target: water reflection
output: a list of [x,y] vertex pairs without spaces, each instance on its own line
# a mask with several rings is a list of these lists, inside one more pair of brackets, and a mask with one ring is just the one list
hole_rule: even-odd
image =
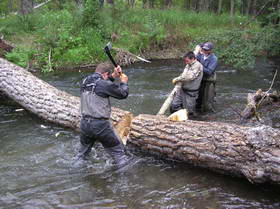
[[[111,170],[111,163],[101,146],[97,146],[90,159],[84,162],[76,163],[74,158],[77,151],[79,137],[78,133],[47,123],[24,111],[16,112],[17,106],[8,106],[0,105],[0,112],[0,208],[115,208],[216,208],[280,208],[279,187],[252,185],[245,180],[217,174],[183,164],[167,162],[139,153],[135,154],[142,159],[129,168],[121,171]],[[129,77],[130,95],[128,99],[120,102],[115,99],[113,104],[136,114],[143,113],[156,113],[169,92],[173,87],[170,81],[182,71],[183,65],[179,60],[170,62],[154,62],[150,65],[143,66],[137,65],[125,70]],[[253,92],[258,88],[268,89],[274,73],[274,66],[262,63],[261,69],[257,68],[255,71],[220,73],[217,88],[217,113],[206,116],[210,119],[222,118],[221,120],[237,117],[235,113],[230,106],[237,109],[244,105],[248,92]],[[76,73],[56,74],[43,76],[43,79],[63,90],[78,96],[79,92],[78,88],[80,80],[89,73]],[[279,77],[274,84],[280,88]],[[222,67],[218,70],[224,71],[229,68]],[[61,133],[56,137],[57,132]]]

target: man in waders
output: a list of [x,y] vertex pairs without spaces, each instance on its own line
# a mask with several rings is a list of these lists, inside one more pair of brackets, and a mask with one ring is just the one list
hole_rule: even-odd
[[[117,99],[124,99],[128,97],[129,91],[127,81],[128,83],[128,77],[123,73],[120,66],[116,67],[111,75],[110,74],[111,70],[113,70],[113,65],[102,63],[97,66],[95,73],[88,76],[82,81],[81,88],[81,114],[82,116],[80,126],[81,131],[80,142],[79,158],[83,158],[89,154],[95,142],[98,141],[102,144],[106,151],[112,158],[117,167],[120,167],[128,163],[128,158],[125,154],[124,147],[113,127],[110,121],[111,110],[111,106],[109,98],[113,97]],[[118,77],[121,79],[119,84],[113,82]]]
[[209,42],[206,42],[198,46],[198,52],[196,55],[197,60],[203,65],[203,77],[200,88],[196,106],[197,110],[204,112],[207,111],[215,112],[214,105],[214,98],[216,95],[215,84],[216,86],[216,75],[215,71],[217,67],[218,61],[217,57],[215,55],[212,51],[214,47],[213,43]]
[[170,112],[172,113],[177,111],[181,109],[187,109],[189,117],[195,116],[195,112],[196,100],[198,97],[199,89],[203,75],[203,67],[200,62],[197,61],[194,53],[190,51],[190,52],[186,53],[183,58],[186,65],[184,70],[182,74],[178,77],[174,78],[172,81],[173,84],[180,82],[182,83],[182,87],[179,92],[176,92],[176,94],[171,104]]

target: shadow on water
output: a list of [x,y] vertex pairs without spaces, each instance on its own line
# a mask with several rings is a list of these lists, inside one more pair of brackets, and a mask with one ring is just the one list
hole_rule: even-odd
[[[163,161],[151,156],[140,153],[134,153],[136,158],[142,159],[135,164],[120,170],[113,170],[111,161],[106,154],[101,146],[97,144],[90,157],[87,161],[75,161],[79,140],[79,135],[71,130],[66,129],[47,123],[24,111],[16,112],[19,107],[0,105],[0,208],[89,208],[198,208],[219,208],[280,208],[279,187],[268,185],[253,185],[243,179],[213,173],[204,169],[200,169],[183,164]],[[129,76],[130,95],[128,99],[121,101],[113,100],[114,105],[130,111],[136,115],[142,113],[155,114],[172,88],[171,79],[182,72],[183,65],[181,61],[173,60],[171,61],[155,61],[149,65],[142,65],[138,64],[124,70]],[[204,115],[202,119],[211,120],[229,121],[239,117],[235,111],[241,111],[246,102],[247,93],[252,92],[259,88],[268,89],[278,62],[269,62],[259,59],[255,70],[238,72],[223,66],[218,69],[217,98],[217,113]],[[79,81],[88,74],[88,72],[68,72],[42,76],[43,79],[60,89],[79,96]],[[279,74],[274,86],[279,89],[280,85]],[[57,132],[61,133],[56,137]]]

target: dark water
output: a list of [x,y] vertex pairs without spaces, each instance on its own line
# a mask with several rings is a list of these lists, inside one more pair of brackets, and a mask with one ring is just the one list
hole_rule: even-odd
[[[0,105],[0,208],[74,208],[84,209],[93,208],[180,208],[193,208],[197,209],[210,208],[216,209],[227,208],[280,208],[280,188],[275,186],[253,185],[242,179],[221,175],[186,165],[161,161],[151,156],[137,155],[139,159],[136,164],[119,171],[112,170],[111,163],[101,146],[97,146],[90,160],[86,162],[75,162],[74,157],[77,152],[79,137],[77,133],[45,122],[30,114],[25,111],[16,111],[21,107],[15,106]],[[157,61],[147,65],[135,65],[128,69],[124,69],[129,77],[130,95],[127,100],[119,101],[113,100],[114,105],[130,111],[136,115],[142,113],[156,114],[172,87],[171,80],[182,71],[183,65],[180,61]],[[230,72],[234,70],[223,66],[219,68],[217,88],[217,112],[213,114],[202,115],[202,119],[211,120],[229,121],[239,118],[238,114],[245,106],[247,93],[253,92],[258,88],[269,89],[276,68],[280,63],[276,60],[272,61],[258,60],[256,68],[250,71]],[[73,73],[67,72],[44,76],[43,79],[60,89],[64,90],[78,96],[79,92],[78,88],[80,80],[89,72]],[[278,76],[273,87],[280,89],[280,74]]]

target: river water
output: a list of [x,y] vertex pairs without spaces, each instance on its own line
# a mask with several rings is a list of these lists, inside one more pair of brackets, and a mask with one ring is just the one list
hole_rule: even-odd
[[[78,133],[46,122],[23,110],[18,106],[0,104],[0,209],[12,208],[25,209],[36,208],[40,209],[59,208],[87,209],[92,208],[141,208],[145,209],[156,208],[196,209],[249,208],[280,208],[280,188],[272,185],[252,185],[247,180],[218,174],[202,169],[183,164],[165,161],[139,153],[135,153],[136,163],[121,170],[113,170],[109,159],[102,147],[97,144],[89,160],[82,162],[76,162],[74,157],[77,152],[79,141]],[[123,70],[129,76],[130,96],[124,101],[112,100],[113,105],[130,111],[136,115],[141,113],[156,114],[164,100],[173,87],[171,80],[182,72],[183,62],[175,60],[155,61],[148,65],[137,64]],[[224,66],[219,66],[218,73],[216,108],[216,113],[202,115],[199,119],[206,120],[235,121],[239,118],[239,114],[246,103],[247,93],[252,92],[259,88],[269,89],[276,68],[280,64],[279,60],[258,60],[255,69],[239,72]],[[53,85],[74,95],[79,96],[79,81],[90,72],[75,72],[58,73],[39,76]],[[271,125],[279,128],[279,116],[275,115]],[[280,78],[278,74],[273,87],[280,89]]]

